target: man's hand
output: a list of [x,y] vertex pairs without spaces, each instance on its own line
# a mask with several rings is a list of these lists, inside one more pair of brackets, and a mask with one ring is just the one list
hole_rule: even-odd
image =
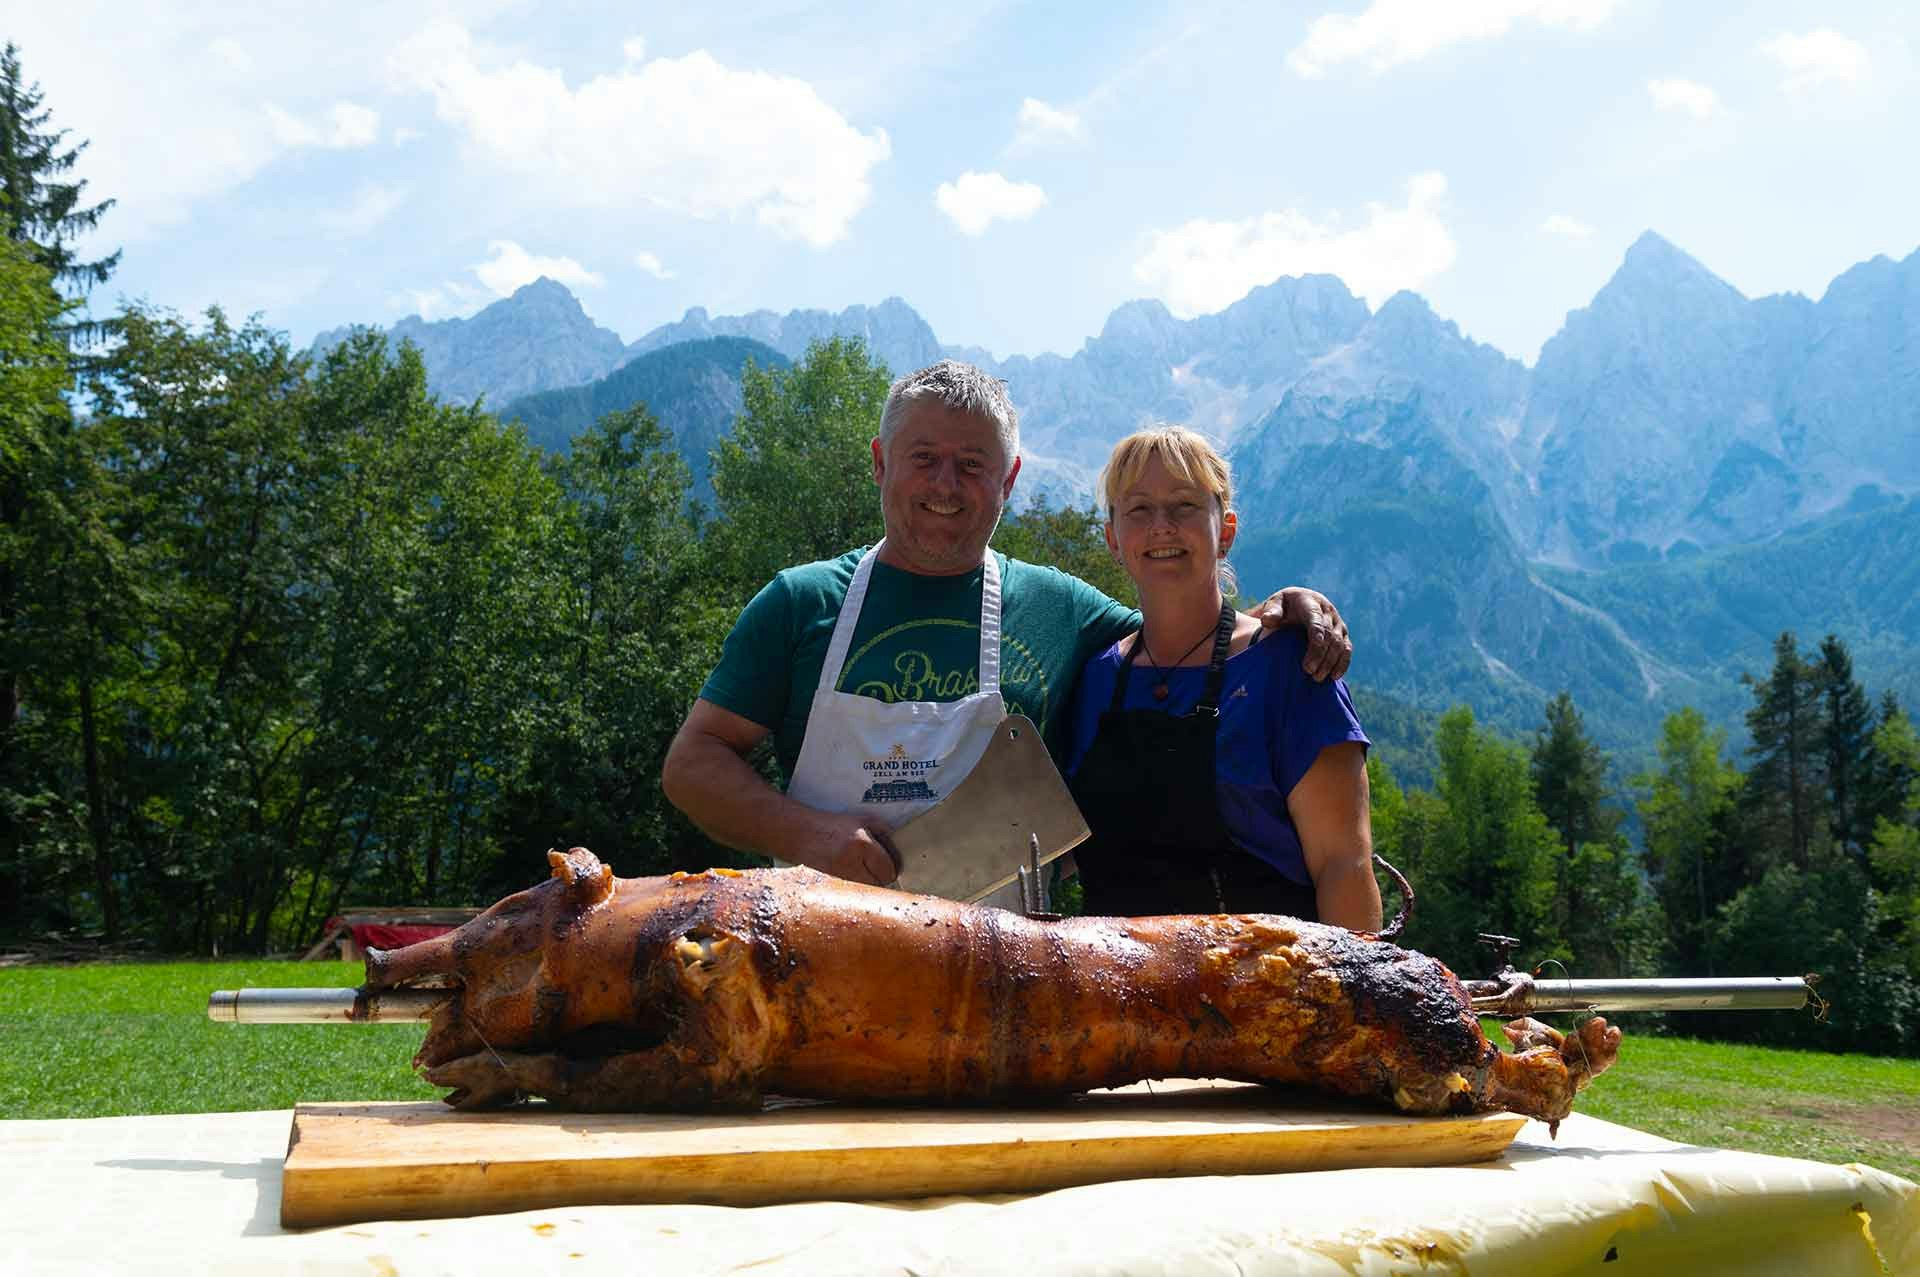
[[1305,587],[1291,586],[1283,589],[1251,611],[1268,628],[1300,626],[1306,629],[1307,648],[1302,668],[1313,678],[1320,682],[1341,677],[1349,666],[1353,648],[1345,623],[1334,604],[1319,592]]
[[661,773],[664,795],[716,841],[861,882],[887,884],[898,876],[893,858],[857,815],[826,812],[792,800],[772,787],[745,758],[769,733],[769,729],[706,700],[697,700],[668,750]]
[[803,856],[802,862],[825,873],[852,881],[884,886],[898,879],[899,867],[892,854],[873,829],[864,824],[859,816],[822,813],[822,825],[813,844],[819,849]]

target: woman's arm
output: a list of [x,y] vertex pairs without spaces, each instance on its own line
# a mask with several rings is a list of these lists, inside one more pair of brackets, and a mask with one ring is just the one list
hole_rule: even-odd
[[1356,930],[1379,931],[1383,920],[1381,897],[1373,871],[1370,822],[1370,802],[1363,747],[1357,742],[1341,742],[1322,749],[1311,767],[1288,795],[1288,809],[1302,844],[1306,865],[1314,884],[1320,921]]

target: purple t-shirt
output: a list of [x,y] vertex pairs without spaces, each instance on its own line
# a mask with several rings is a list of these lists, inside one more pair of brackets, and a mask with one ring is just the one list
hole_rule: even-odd
[[[1301,670],[1306,640],[1298,629],[1271,631],[1226,661],[1216,748],[1217,801],[1224,826],[1236,842],[1299,884],[1311,885],[1299,838],[1287,810],[1287,797],[1328,745],[1351,741],[1369,745],[1343,680],[1318,683]],[[1122,656],[1117,643],[1088,662],[1078,681],[1073,708],[1068,774],[1076,772],[1092,744],[1101,714],[1109,708]],[[1169,698],[1156,702],[1151,689],[1160,679],[1138,659],[1129,679],[1124,709],[1157,709],[1177,715],[1190,713],[1203,693],[1206,667],[1181,667],[1168,672]]]

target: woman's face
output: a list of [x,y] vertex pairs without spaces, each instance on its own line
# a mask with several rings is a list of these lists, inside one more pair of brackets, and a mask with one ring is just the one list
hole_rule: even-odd
[[1235,538],[1236,520],[1231,512],[1222,514],[1212,493],[1180,478],[1155,454],[1132,486],[1120,493],[1106,528],[1107,545],[1142,591],[1165,586],[1217,582],[1218,564]]

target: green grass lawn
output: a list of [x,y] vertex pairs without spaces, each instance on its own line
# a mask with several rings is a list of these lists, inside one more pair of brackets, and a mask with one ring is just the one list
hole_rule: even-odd
[[[207,995],[216,988],[352,985],[362,978],[358,963],[227,962],[0,968],[0,1119],[288,1108],[301,1100],[424,1099],[440,1094],[414,1076],[408,1064],[424,1026],[250,1026],[211,1023],[205,1016]],[[1619,1065],[1583,1094],[1577,1110],[1674,1140],[1834,1162],[1862,1162],[1920,1181],[1920,1061],[1794,1051],[1635,1035],[1626,1040]]]
[[422,1099],[440,1094],[413,1075],[409,1061],[424,1035],[424,1025],[241,1025],[213,1023],[206,1016],[208,994],[218,988],[356,986],[364,976],[358,962],[279,962],[134,963],[0,969],[0,1118],[94,1116],[287,1108],[302,1100]]

